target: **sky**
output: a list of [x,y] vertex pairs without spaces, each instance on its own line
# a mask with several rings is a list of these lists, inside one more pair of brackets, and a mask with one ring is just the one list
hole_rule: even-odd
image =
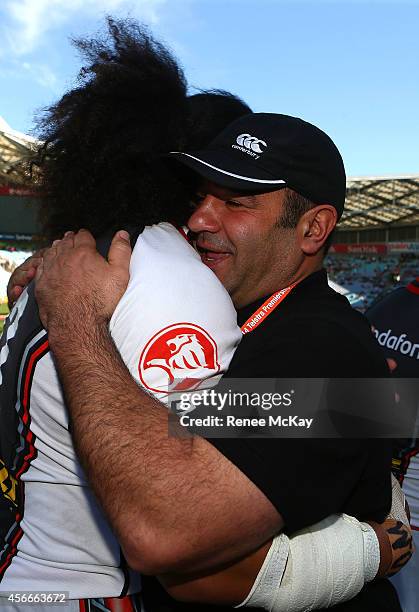
[[153,33],[173,50],[183,66],[191,88],[223,88],[239,95],[257,112],[277,112],[298,116],[317,125],[331,136],[343,155],[348,176],[381,176],[419,173],[419,0],[130,0],[0,0],[0,115],[14,129],[25,132],[33,130],[35,113],[57,99],[74,84],[81,61],[70,42],[71,38],[95,33],[102,28],[106,14],[118,17],[129,16],[149,25]]

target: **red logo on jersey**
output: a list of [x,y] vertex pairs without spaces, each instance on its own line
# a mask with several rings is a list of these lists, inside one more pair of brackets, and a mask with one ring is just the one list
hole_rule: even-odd
[[[144,386],[152,391],[164,392],[194,388],[202,378],[208,377],[202,375],[202,370],[208,370],[208,376],[212,376],[219,371],[218,354],[217,345],[210,335],[202,328],[192,323],[177,323],[163,329],[153,336],[145,347],[140,357],[139,370],[140,379]],[[199,377],[194,376],[194,372],[200,371]]]

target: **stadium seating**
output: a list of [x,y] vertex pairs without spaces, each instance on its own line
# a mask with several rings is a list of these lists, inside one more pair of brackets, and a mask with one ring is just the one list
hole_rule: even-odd
[[419,276],[419,257],[414,255],[364,255],[328,254],[326,261],[326,266],[328,271],[329,279],[341,286],[351,293],[357,294],[362,299],[354,303],[354,307],[363,312],[378,298],[394,288],[408,284],[412,278]]

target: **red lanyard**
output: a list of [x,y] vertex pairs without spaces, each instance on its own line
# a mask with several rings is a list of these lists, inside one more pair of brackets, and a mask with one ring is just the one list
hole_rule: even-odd
[[281,291],[276,292],[267,299],[257,311],[255,311],[241,327],[242,334],[246,334],[252,332],[269,316],[290,293],[298,283],[295,283],[290,286],[280,290]]

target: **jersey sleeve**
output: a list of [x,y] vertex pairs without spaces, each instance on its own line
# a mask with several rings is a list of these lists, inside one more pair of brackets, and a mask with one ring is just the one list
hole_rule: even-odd
[[111,320],[110,330],[123,359],[134,378],[148,390],[164,401],[170,391],[194,389],[203,380],[216,382],[227,369],[242,335],[237,325],[237,315],[229,296],[214,274],[203,265],[198,255],[178,230],[167,222],[146,229],[136,242],[131,261],[129,285]]

